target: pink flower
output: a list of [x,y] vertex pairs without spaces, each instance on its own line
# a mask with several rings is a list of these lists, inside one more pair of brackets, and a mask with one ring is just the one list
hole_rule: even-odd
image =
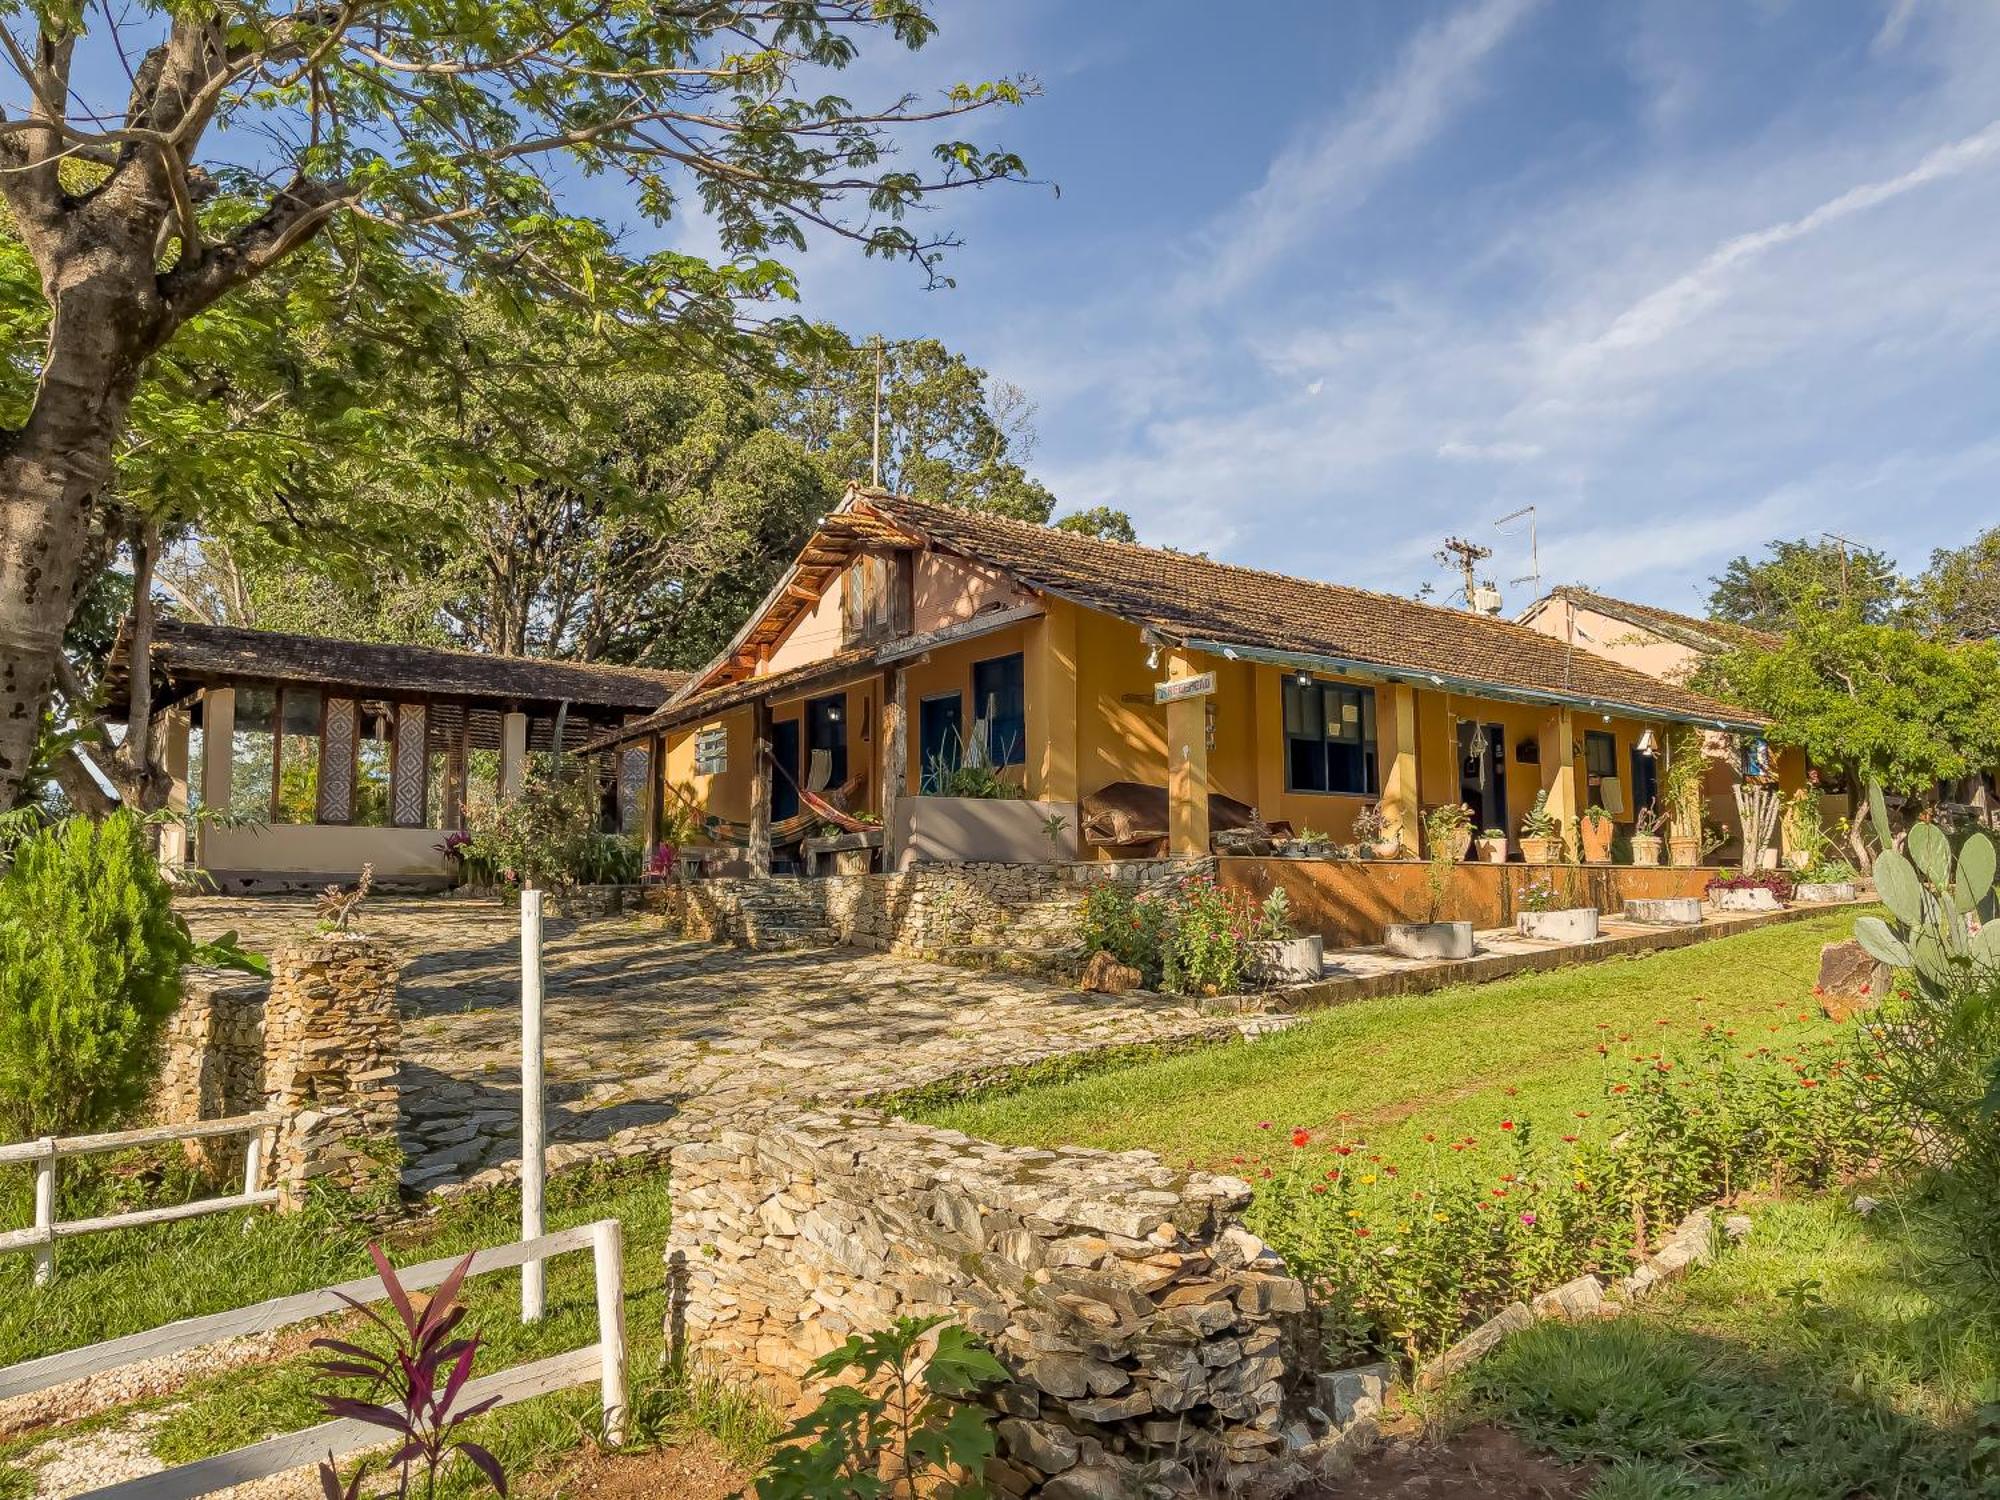
[[1271,1121],[1261,1121],[1258,1125],[1258,1129],[1269,1131],[1272,1127]]
[[1520,1221],[1524,1226],[1533,1228],[1537,1221],[1537,1217],[1535,1213],[1531,1211],[1527,1211],[1520,1214]]

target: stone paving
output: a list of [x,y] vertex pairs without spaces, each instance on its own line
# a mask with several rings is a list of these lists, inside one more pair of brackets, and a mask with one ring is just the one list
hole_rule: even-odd
[[[701,1114],[771,1098],[843,1101],[1078,1052],[1139,1044],[1198,1044],[1268,1027],[1268,1020],[1204,1016],[1189,1004],[1154,995],[1090,996],[1021,975],[975,971],[844,949],[755,952],[676,940],[644,916],[545,923],[545,1028],[552,1169],[595,1155],[651,1155],[670,1143],[674,1118],[698,1099]],[[405,1025],[401,1078],[406,1186],[418,1190],[501,1181],[517,1169],[519,1113],[518,914],[496,904],[435,898],[371,900],[357,925],[394,946],[402,958],[400,997]],[[246,897],[189,899],[180,906],[199,937],[234,929],[252,949],[312,930],[310,901]]]

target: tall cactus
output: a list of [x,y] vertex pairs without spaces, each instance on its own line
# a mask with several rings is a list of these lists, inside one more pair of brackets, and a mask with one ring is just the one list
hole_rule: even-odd
[[1870,813],[1881,849],[1873,870],[1879,897],[1894,917],[1894,925],[1872,916],[1858,919],[1855,936],[1870,955],[1897,968],[1913,971],[1920,980],[1942,986],[1969,969],[2000,968],[2000,921],[1994,920],[2000,897],[1996,889],[1996,867],[2000,862],[1993,839],[1983,832],[1972,832],[1954,851],[1947,835],[1934,824],[1918,822],[1907,833],[1907,853],[1898,853],[1881,788],[1877,784],[1869,790]]

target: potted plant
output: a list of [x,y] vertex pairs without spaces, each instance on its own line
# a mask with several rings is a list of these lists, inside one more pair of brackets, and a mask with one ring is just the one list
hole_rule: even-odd
[[1785,873],[1774,870],[1745,870],[1737,872],[1724,872],[1708,882],[1706,892],[1712,905],[1718,911],[1774,911],[1782,909],[1793,893],[1793,882]]
[[1570,943],[1594,941],[1599,935],[1599,910],[1594,907],[1576,905],[1551,875],[1542,875],[1529,884],[1520,894],[1516,923],[1519,936],[1536,940]]
[[1794,899],[1803,903],[1829,903],[1852,902],[1858,899],[1857,871],[1850,862],[1833,855],[1829,851],[1818,858],[1800,873],[1800,878],[1793,892]]
[[1521,846],[1524,859],[1531,864],[1552,864],[1560,857],[1564,840],[1561,822],[1547,807],[1547,793],[1546,789],[1538,792],[1533,805],[1521,822]]
[[1400,857],[1402,850],[1401,829],[1390,822],[1384,814],[1379,803],[1369,803],[1354,818],[1353,831],[1358,848],[1364,858],[1391,859]]
[[1385,942],[1390,951],[1405,957],[1429,959],[1470,959],[1474,953],[1473,930],[1471,922],[1441,920],[1452,877],[1464,849],[1462,844],[1453,852],[1457,832],[1470,833],[1470,813],[1459,803],[1433,809],[1424,819],[1424,839],[1428,852],[1426,871],[1427,921],[1387,925]]
[[1599,805],[1593,804],[1586,811],[1578,824],[1583,861],[1590,863],[1605,863],[1610,860],[1612,844],[1616,831],[1616,826],[1608,811]]
[[1462,803],[1450,803],[1435,808],[1424,817],[1424,834],[1427,846],[1441,846],[1452,862],[1462,861],[1470,849],[1473,838],[1473,821],[1471,809]]
[[1672,866],[1691,867],[1699,864],[1705,852],[1702,818],[1702,788],[1708,765],[1699,736],[1692,730],[1687,730],[1669,740],[1666,767],[1659,796],[1669,824],[1668,850]]
[[1256,907],[1253,917],[1248,970],[1250,977],[1265,984],[1278,985],[1318,982],[1323,973],[1323,938],[1320,934],[1297,935],[1291,921],[1289,897],[1283,888],[1276,888]]
[[1284,857],[1299,859],[1327,858],[1332,853],[1332,842],[1330,836],[1308,825],[1281,846],[1280,851]]
[[1636,867],[1656,867],[1660,865],[1663,851],[1663,839],[1660,831],[1665,818],[1657,804],[1649,803],[1635,814],[1634,832],[1631,838],[1632,864]]
[[1488,828],[1481,830],[1475,842],[1476,857],[1481,861],[1496,864],[1504,864],[1508,857],[1508,840],[1505,828]]

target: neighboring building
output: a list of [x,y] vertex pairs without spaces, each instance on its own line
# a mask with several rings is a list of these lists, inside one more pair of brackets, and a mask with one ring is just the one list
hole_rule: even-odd
[[[1773,649],[1783,644],[1781,635],[1728,622],[1708,620],[1609,596],[1576,586],[1563,586],[1534,601],[1518,618],[1519,623],[1567,644],[1573,644],[1667,683],[1684,684],[1707,657],[1745,645]],[[1704,786],[1705,818],[1725,836],[1716,856],[1730,861],[1742,858],[1741,823],[1732,790],[1743,774],[1745,756],[1758,752],[1729,733],[1712,730],[1704,736],[1704,750],[1711,762]],[[1806,765],[1802,754],[1789,750],[1769,756],[1769,769],[1782,791],[1791,792],[1804,783]],[[1823,800],[1822,813],[1828,819],[1851,816],[1853,802],[1844,793],[1832,792]]]
[[[741,845],[752,868],[769,864],[772,844],[828,821],[856,844],[884,843],[889,865],[927,858],[1045,858],[1077,848],[1097,856],[1209,850],[1211,821],[1246,803],[1267,820],[1349,841],[1355,814],[1376,801],[1414,849],[1423,810],[1448,801],[1470,802],[1481,825],[1517,830],[1539,791],[1565,819],[1596,801],[1627,825],[1657,784],[1651,753],[1672,723],[1755,735],[1758,717],[1518,624],[1396,597],[1242,568],[1176,552],[1108,541],[852,489],[730,644],[659,711],[604,737],[600,747],[648,745],[665,778],[660,805],[693,810],[717,843]],[[942,796],[969,746],[984,745],[998,772],[1026,791],[1026,804]]]
[[[572,751],[628,719],[656,708],[685,681],[687,674],[330,639],[167,620],[158,623],[151,652],[156,711],[165,715],[166,765],[175,780],[171,806],[200,805],[241,815],[243,823],[202,822],[191,851],[175,832],[163,854],[174,862],[190,860],[225,888],[274,887],[354,878],[365,862],[388,885],[443,885],[452,869],[440,846],[444,832],[463,827],[467,799],[505,795],[519,785],[527,754],[561,746]],[[606,822],[642,830],[650,771],[641,745],[623,752],[618,764]],[[122,695],[129,665],[123,640],[113,658],[109,690]]]

